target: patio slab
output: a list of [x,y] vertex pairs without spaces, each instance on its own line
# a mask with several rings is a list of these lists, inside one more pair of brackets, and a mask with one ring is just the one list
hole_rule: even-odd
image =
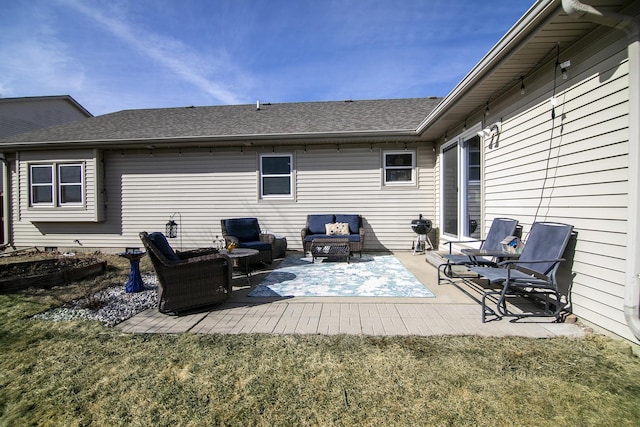
[[[246,296],[250,289],[244,277],[234,281],[234,295],[226,302],[206,312],[184,316],[170,316],[159,313],[156,309],[149,309],[117,325],[121,331],[131,333],[170,333],[229,334],[252,333],[279,334],[306,334],[409,335],[425,336],[442,335],[472,335],[497,337],[516,336],[539,338],[562,336],[578,337],[586,335],[582,327],[574,323],[554,323],[553,318],[524,319],[514,322],[507,318],[482,324],[480,303],[465,287],[449,284],[437,285],[437,269],[425,260],[425,255],[415,255],[410,251],[393,253],[436,297],[432,298],[335,297],[256,298]],[[251,280],[253,286],[257,285],[269,271],[253,273]]]

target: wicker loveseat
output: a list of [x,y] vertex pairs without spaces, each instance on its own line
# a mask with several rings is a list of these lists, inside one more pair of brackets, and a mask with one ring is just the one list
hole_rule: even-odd
[[140,237],[156,272],[159,284],[158,289],[158,308],[159,312],[176,314],[223,302],[231,295],[232,265],[230,259],[213,248],[179,252],[174,252],[163,234],[159,232],[148,233],[141,232]]
[[[301,235],[304,251],[305,253],[310,252],[312,241],[317,238],[348,238],[351,253],[358,252],[361,257],[364,244],[365,233],[361,216],[356,214],[309,214],[307,218],[305,227],[301,231]],[[331,231],[335,224],[347,224],[348,231],[345,226],[344,234],[338,234]]]

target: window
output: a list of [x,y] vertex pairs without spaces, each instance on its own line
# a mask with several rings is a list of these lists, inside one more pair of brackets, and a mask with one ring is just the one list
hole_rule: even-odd
[[32,165],[30,169],[31,197],[31,205],[53,205],[53,165]]
[[384,185],[392,185],[415,184],[415,152],[411,151],[399,151],[395,152],[384,152]]
[[261,192],[261,198],[287,198],[292,197],[293,168],[292,167],[293,160],[292,155],[261,155],[260,160]]
[[30,165],[30,206],[77,206],[83,203],[84,186],[83,185],[83,168],[82,164],[44,164],[40,165]]
[[82,204],[82,165],[59,165],[58,167],[60,204],[62,205],[73,204]]

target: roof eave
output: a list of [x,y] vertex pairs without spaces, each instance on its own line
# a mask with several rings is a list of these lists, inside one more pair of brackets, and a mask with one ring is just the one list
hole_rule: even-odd
[[199,136],[156,138],[117,139],[85,140],[7,142],[0,144],[0,152],[4,152],[20,150],[33,150],[57,148],[93,148],[97,147],[104,148],[138,148],[153,145],[164,146],[172,144],[193,145],[242,145],[250,142],[255,145],[277,142],[284,143],[320,143],[338,140],[360,141],[385,140],[414,140],[418,138],[415,129],[403,129],[401,130],[351,131],[335,132],[311,132],[290,134],[286,133],[258,134],[232,135]]
[[490,73],[510,56],[518,47],[524,43],[534,34],[536,29],[562,10],[560,0],[538,0],[523,16],[452,90],[429,114],[416,129],[416,134],[421,135],[431,126],[435,123],[453,106],[473,88],[484,80]]

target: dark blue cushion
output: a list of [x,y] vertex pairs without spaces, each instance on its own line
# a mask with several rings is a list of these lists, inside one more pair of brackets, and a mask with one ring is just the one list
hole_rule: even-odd
[[308,225],[309,233],[314,234],[323,234],[326,232],[325,225],[327,224],[334,223],[334,214],[323,214],[317,215],[313,214],[308,216]]
[[246,242],[259,241],[259,231],[258,220],[255,218],[237,218],[233,219],[226,219],[225,222],[226,230],[228,235],[236,237],[239,242]]
[[241,242],[239,245],[240,248],[244,248],[253,249],[260,251],[271,250],[272,248],[270,243],[257,241],[253,241],[251,242]]
[[179,258],[171,247],[163,234],[159,232],[153,232],[148,235],[150,240],[158,250],[167,260],[174,261],[178,261]]
[[338,235],[316,234],[312,234],[314,235],[309,235],[305,236],[305,241],[309,242],[317,238],[347,238],[351,242],[359,242],[360,240],[360,235],[358,234],[342,235]]
[[335,223],[349,223],[349,229],[351,234],[358,234],[361,223],[359,215],[347,214],[335,214]]

